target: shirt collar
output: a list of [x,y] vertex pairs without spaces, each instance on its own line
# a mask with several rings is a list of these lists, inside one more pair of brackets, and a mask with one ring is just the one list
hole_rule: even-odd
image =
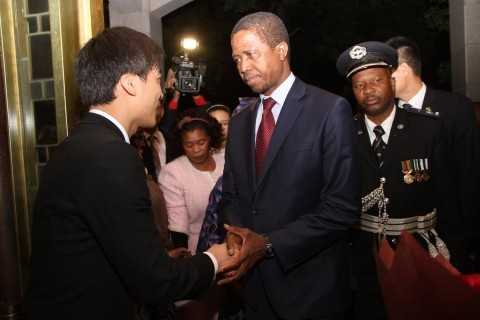
[[410,100],[406,102],[402,100],[399,100],[399,105],[402,106],[406,103],[410,104],[413,108],[420,109],[422,109],[423,102],[426,94],[426,86],[422,81],[422,85],[420,89]]
[[103,111],[98,109],[93,108],[88,112],[93,113],[102,116],[112,122],[121,132],[124,137],[125,141],[130,144],[130,140],[126,130],[125,129],[114,117],[107,113]]
[[[273,98],[278,105],[283,106],[283,105],[290,90],[295,80],[295,77],[291,71],[289,75],[274,91],[273,91],[270,97]],[[264,99],[269,97],[262,94],[260,96],[263,102],[263,98]]]
[[[388,117],[380,124],[385,132],[385,133],[382,137],[386,144],[388,141],[389,136],[393,123],[396,111],[396,107],[394,107],[392,111]],[[367,130],[372,141],[372,137],[375,138],[375,134],[373,130],[377,125],[372,121],[365,115],[365,121],[367,129]]]

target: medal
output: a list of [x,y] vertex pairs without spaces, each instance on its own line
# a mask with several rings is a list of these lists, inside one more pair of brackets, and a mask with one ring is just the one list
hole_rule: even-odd
[[414,182],[414,177],[411,175],[412,171],[409,160],[404,160],[406,161],[401,161],[402,169],[402,171],[404,175],[403,179],[406,184],[410,184]]
[[407,174],[405,175],[404,176],[404,182],[407,184],[412,184],[415,180],[415,179],[412,175],[408,174]]
[[419,160],[417,159],[413,159],[414,173],[415,177],[415,181],[420,182],[422,182],[423,181],[422,174],[420,169]]
[[424,181],[428,181],[430,178],[430,174],[428,173],[429,169],[428,164],[428,158],[424,158],[426,159],[421,159],[423,167],[423,177]]

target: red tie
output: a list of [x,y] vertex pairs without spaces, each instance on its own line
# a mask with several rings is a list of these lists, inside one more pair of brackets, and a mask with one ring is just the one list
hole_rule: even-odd
[[259,177],[261,172],[263,162],[267,153],[268,147],[275,127],[275,123],[273,115],[271,110],[276,103],[272,98],[267,98],[263,100],[263,112],[261,121],[258,129],[256,141],[256,173]]

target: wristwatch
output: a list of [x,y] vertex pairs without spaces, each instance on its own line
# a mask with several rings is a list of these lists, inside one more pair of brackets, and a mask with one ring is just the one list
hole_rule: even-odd
[[273,245],[270,240],[268,236],[264,235],[263,235],[265,242],[265,249],[266,247],[265,256],[266,258],[270,258],[274,257]]

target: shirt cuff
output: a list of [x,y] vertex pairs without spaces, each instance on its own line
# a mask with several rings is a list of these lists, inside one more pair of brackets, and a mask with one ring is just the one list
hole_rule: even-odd
[[214,281],[218,272],[219,266],[217,261],[215,257],[212,253],[206,251],[202,253],[206,254],[209,258],[210,258],[214,266],[214,272],[213,281]]

